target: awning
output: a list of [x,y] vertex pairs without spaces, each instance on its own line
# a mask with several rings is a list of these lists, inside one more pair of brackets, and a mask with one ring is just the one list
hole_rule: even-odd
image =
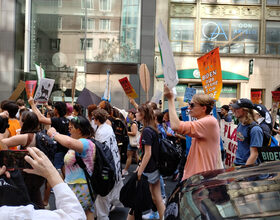
[[[177,70],[179,80],[180,79],[200,79],[200,75],[199,74],[198,69],[186,69],[182,70]],[[227,71],[222,71],[222,79],[225,80],[249,80],[249,78],[239,74]],[[162,74],[158,76],[155,77],[160,78],[164,78],[164,75]]]

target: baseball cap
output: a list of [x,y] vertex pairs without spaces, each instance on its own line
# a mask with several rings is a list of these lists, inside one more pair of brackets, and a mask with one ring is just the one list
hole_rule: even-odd
[[237,100],[237,102],[233,104],[231,104],[231,107],[235,109],[244,108],[254,109],[253,108],[253,102],[252,104],[251,100],[244,98],[240,98],[242,99]]

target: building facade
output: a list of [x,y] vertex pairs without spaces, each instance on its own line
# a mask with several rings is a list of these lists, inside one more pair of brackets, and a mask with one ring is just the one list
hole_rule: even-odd
[[[157,0],[156,20],[157,24],[162,21],[168,33],[174,55],[175,62],[180,82],[177,87],[178,98],[178,103],[180,107],[184,105],[183,98],[185,87],[193,87],[197,89],[197,92],[202,92],[202,88],[197,63],[197,58],[219,46],[223,79],[223,89],[217,104],[218,107],[224,104],[228,104],[232,98],[251,98],[251,93],[255,91],[260,91],[263,104],[270,108],[272,103],[272,98],[271,91],[279,90],[280,84],[280,1],[276,0],[169,0]],[[162,89],[163,84],[159,50],[156,45],[155,50],[155,69],[156,77],[155,89]]]

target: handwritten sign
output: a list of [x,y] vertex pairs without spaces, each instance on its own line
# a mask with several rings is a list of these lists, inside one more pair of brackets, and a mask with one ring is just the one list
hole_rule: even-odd
[[221,120],[220,123],[220,135],[222,139],[224,148],[226,152],[226,154],[224,162],[225,167],[227,168],[232,166],[234,161],[237,148],[237,125],[236,125],[233,123],[226,122],[223,120]]
[[29,80],[25,82],[25,87],[28,100],[30,97],[33,97],[35,90],[37,82],[36,80]]
[[251,100],[253,104],[260,104],[261,102],[261,91],[251,91]]
[[19,96],[20,96],[23,91],[25,87],[25,82],[21,80],[20,81],[17,86],[13,93],[12,94],[9,99],[10,100],[16,101]]
[[34,98],[34,100],[39,102],[40,103],[46,103],[48,100],[52,91],[54,84],[55,80],[54,79],[42,78],[40,81],[39,85],[36,91]]
[[134,99],[138,97],[138,96],[134,89],[130,83],[127,77],[123,77],[125,78],[119,79],[119,81],[123,89],[127,96],[132,98]]
[[159,25],[157,29],[157,37],[160,49],[161,58],[163,71],[166,85],[171,89],[177,85],[179,80],[178,81],[178,76],[173,56],[173,54],[169,40],[166,32],[161,21],[160,21]]
[[278,147],[261,147],[263,148],[258,148],[259,156],[259,160],[260,158],[261,162],[273,161],[277,161],[280,160],[280,148]]
[[191,101],[194,94],[196,94],[196,89],[195,88],[191,88],[187,87],[185,91],[184,98],[184,102],[190,102]]
[[216,48],[203,56],[197,59],[199,69],[203,87],[204,92],[212,97],[217,101],[219,97],[222,89],[222,74],[220,60],[219,52],[219,48]]

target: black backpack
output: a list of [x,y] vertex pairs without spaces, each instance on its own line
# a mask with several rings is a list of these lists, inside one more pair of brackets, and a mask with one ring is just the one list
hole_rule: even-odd
[[82,159],[79,155],[76,154],[76,161],[78,165],[82,168],[85,174],[91,197],[94,202],[95,198],[94,200],[94,195],[93,193],[97,194],[103,197],[109,194],[109,193],[113,188],[115,184],[116,180],[116,171],[114,159],[112,153],[110,149],[105,143],[101,143],[94,139],[89,139],[95,144],[96,148],[96,154],[94,164],[94,169],[92,175],[90,176]]
[[120,119],[114,119],[112,122],[112,127],[115,134],[117,143],[120,144],[118,143],[123,143],[123,144],[128,141],[127,128],[124,122]]
[[255,123],[251,123],[253,124],[250,124],[247,131],[248,141],[250,141],[250,133],[252,128],[256,126],[258,126],[262,129],[263,135],[263,142],[262,147],[269,147],[271,144],[271,134],[267,131],[263,129],[263,127]]
[[36,147],[45,153],[48,158],[53,162],[55,153],[56,153],[57,146],[57,142],[47,135],[47,130],[43,130],[36,133]]
[[180,161],[180,155],[178,151],[178,150],[173,142],[167,139],[165,139],[159,138],[159,142],[160,146],[159,151],[159,157],[158,166],[160,174],[161,174],[164,176],[168,176],[173,175],[177,168]]

